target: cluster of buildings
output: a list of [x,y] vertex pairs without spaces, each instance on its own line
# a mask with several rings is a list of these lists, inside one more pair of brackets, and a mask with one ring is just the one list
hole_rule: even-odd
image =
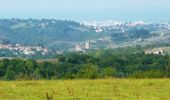
[[90,49],[90,42],[86,42],[82,44],[79,44],[75,45],[75,51],[78,52],[85,52],[85,51]]
[[0,44],[0,49],[7,49],[18,52],[22,53],[26,55],[34,55],[37,53],[35,52],[39,52],[43,55],[45,55],[50,51],[46,48],[44,48],[40,46],[25,46],[18,44],[13,45],[9,44]]
[[107,20],[105,21],[96,21],[88,22],[84,21],[83,24],[88,26],[101,27],[112,27],[110,26],[114,27],[118,26],[116,27],[120,26],[118,27],[123,26],[128,26],[126,27],[130,26],[129,27],[135,26],[148,25],[163,27],[169,27],[170,25],[169,23],[165,23],[153,22],[145,22],[141,20],[142,21],[132,21],[134,22],[128,21],[130,22],[121,21]]
[[88,26],[93,27],[93,29],[97,32],[102,32],[109,29],[111,30],[115,29],[117,30],[121,30],[123,33],[127,28],[131,27],[142,26],[148,27],[146,28],[158,29],[162,30],[160,29],[170,29],[170,24],[168,23],[161,23],[151,22],[137,21],[133,22],[129,22],[117,21],[109,20],[107,21],[99,21],[87,22],[83,22],[83,24]]
[[146,49],[145,54],[150,54],[161,55],[165,53],[165,49],[163,48],[155,48],[157,49],[147,50]]

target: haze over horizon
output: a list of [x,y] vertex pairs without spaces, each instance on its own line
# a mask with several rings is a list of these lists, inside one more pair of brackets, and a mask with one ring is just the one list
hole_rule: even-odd
[[12,0],[14,1],[8,0],[0,0],[0,18],[19,18],[23,19],[32,18],[40,19],[43,18],[64,19],[79,21],[91,21],[98,20],[96,21],[106,20],[119,20],[132,21],[136,20],[155,21],[169,21],[170,15],[169,10],[170,12],[170,1],[168,0],[118,0],[120,1],[114,0],[83,0],[85,1],[77,0],[47,0]]

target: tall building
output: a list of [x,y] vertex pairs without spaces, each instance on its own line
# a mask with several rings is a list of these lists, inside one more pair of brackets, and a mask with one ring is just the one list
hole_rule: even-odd
[[90,49],[90,44],[91,43],[87,42],[85,44],[85,49]]

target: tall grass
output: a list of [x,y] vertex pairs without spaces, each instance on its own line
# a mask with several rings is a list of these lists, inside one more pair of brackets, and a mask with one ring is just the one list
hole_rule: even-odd
[[44,80],[40,81],[0,81],[0,100],[170,100],[170,79],[99,79],[97,80],[64,80],[52,81],[54,80],[48,81]]

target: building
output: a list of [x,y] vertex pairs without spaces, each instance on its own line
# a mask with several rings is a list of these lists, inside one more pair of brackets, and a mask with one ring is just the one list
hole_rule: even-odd
[[75,51],[78,52],[84,52],[86,51],[82,49],[80,45],[76,45],[75,47]]
[[76,51],[82,51],[81,47],[78,45],[76,45],[75,48]]
[[85,43],[85,48],[86,50],[90,49],[90,43],[88,42]]
[[161,55],[165,53],[165,50],[163,48],[159,48],[157,49],[149,50],[145,51],[145,54],[154,54],[158,55],[161,54]]
[[34,55],[35,53],[35,51],[24,50],[23,53],[26,55]]

